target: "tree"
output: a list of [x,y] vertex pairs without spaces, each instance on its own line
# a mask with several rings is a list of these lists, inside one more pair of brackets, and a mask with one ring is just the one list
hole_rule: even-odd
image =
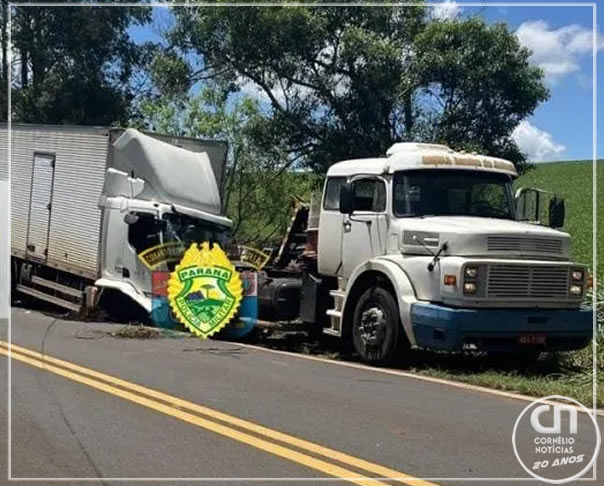
[[321,7],[289,6],[265,8],[174,9],[176,23],[169,34],[171,48],[167,53],[178,76],[159,78],[164,89],[188,89],[191,85],[209,78],[220,81],[232,90],[257,90],[270,107],[270,120],[256,136],[256,143],[265,148],[279,145],[313,169],[324,172],[331,163],[342,159],[382,154],[394,141],[409,140],[446,142],[458,148],[466,147],[508,157],[520,165],[524,159],[510,136],[518,121],[529,115],[548,95],[541,72],[528,64],[529,52],[519,45],[514,35],[503,25],[489,26],[481,19],[431,20],[423,7]]
[[211,76],[229,84],[233,90],[249,84],[268,99],[272,109],[270,121],[263,133],[258,133],[257,142],[266,148],[282,143],[289,153],[303,156],[308,166],[321,171],[339,159],[383,153],[393,141],[406,133],[405,121],[401,109],[410,99],[400,99],[398,87],[401,78],[409,67],[409,57],[404,50],[423,26],[423,10],[419,8],[400,9],[351,7],[325,8],[291,7],[223,9],[176,9],[176,24],[169,37],[175,49],[196,55],[200,68],[191,65],[190,84]]
[[479,19],[474,18],[462,21],[433,22],[413,41],[416,59],[412,76],[416,94],[424,100],[419,118],[429,129],[428,139],[468,150],[479,150],[514,161],[518,165],[522,166],[524,158],[511,137],[511,133],[521,120],[531,115],[538,104],[548,98],[549,93],[543,82],[543,74],[540,68],[529,65],[530,51],[520,45],[516,36],[509,32],[505,24],[500,23],[489,26]]
[[214,86],[207,86],[196,95],[184,96],[164,96],[157,99],[149,99],[141,103],[140,109],[142,117],[138,127],[175,135],[226,140],[229,146],[226,171],[221,189],[223,204],[227,214],[235,222],[231,233],[232,241],[262,247],[281,238],[290,220],[293,197],[298,196],[308,199],[317,179],[311,174],[292,172],[288,169],[295,161],[277,147],[265,151],[256,145],[253,134],[270,121],[261,111],[258,101],[241,95],[229,96],[228,91]]
[[138,46],[129,38],[128,27],[150,21],[151,12],[149,8],[133,7],[110,8],[78,7],[65,8],[20,6],[14,8],[13,23],[13,47],[19,56],[20,72],[16,79],[13,93],[14,119],[18,121],[42,123],[68,123],[90,125],[107,125],[128,119],[131,103],[136,93],[132,81],[137,69],[150,59],[151,45]]

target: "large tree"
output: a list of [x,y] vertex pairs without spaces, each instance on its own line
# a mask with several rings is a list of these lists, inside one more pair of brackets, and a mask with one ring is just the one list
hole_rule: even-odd
[[143,65],[152,49],[149,45],[139,46],[131,39],[128,30],[133,24],[149,22],[151,15],[150,8],[138,7],[103,8],[86,6],[62,7],[20,6],[13,9],[13,29],[12,36],[13,48],[19,60],[20,69],[16,76],[13,93],[14,119],[18,121],[44,123],[67,123],[91,125],[103,125],[126,121],[130,114],[131,103],[136,93],[133,81],[137,68]]
[[265,147],[282,146],[291,153],[304,156],[306,165],[322,171],[338,159],[382,154],[394,141],[413,140],[444,142],[459,148],[470,148],[508,157],[520,164],[524,159],[511,138],[511,132],[518,121],[531,114],[537,105],[548,96],[541,72],[528,63],[529,52],[519,45],[514,35],[504,25],[489,25],[480,19],[432,20],[423,7],[320,7],[291,6],[264,8],[175,8],[175,23],[168,35],[171,47],[157,66],[164,66],[155,74],[159,85],[168,90],[185,89],[209,77],[219,80],[233,89],[256,90],[270,105],[271,121],[257,136],[257,143]]

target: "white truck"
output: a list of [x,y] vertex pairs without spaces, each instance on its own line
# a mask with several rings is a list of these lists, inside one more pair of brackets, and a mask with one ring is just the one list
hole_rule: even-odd
[[530,355],[544,351],[577,349],[586,346],[592,338],[592,309],[580,307],[591,282],[586,266],[572,261],[570,236],[560,230],[564,219],[564,201],[556,197],[550,198],[548,226],[536,224],[544,205],[543,190],[523,189],[513,194],[513,180],[518,176],[513,163],[498,158],[457,152],[439,144],[397,143],[388,150],[386,157],[344,161],[330,166],[324,186],[318,228],[309,228],[306,255],[316,255],[316,269],[306,272],[297,284],[290,276],[281,279],[277,273],[262,280],[260,293],[271,297],[263,301],[276,303],[273,314],[297,312],[303,321],[322,325],[324,333],[351,339],[360,357],[367,363],[386,363],[396,356],[402,345],[448,351],[476,350],[514,352]]
[[[139,256],[142,251],[163,245],[169,233],[171,241],[180,241],[185,246],[193,241],[218,241],[227,235],[232,222],[223,215],[219,190],[226,157],[226,143],[142,133],[132,129],[13,124],[11,135],[11,186],[12,190],[11,235],[11,270],[13,293],[40,299],[76,312],[94,307],[101,301],[111,311],[141,310],[150,314],[153,304],[153,274],[161,265],[149,265]],[[8,132],[5,124],[0,130],[0,153],[7,154]]]

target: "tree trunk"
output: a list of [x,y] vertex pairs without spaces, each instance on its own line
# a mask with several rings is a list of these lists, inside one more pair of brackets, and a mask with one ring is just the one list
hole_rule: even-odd
[[21,51],[21,57],[20,61],[21,73],[21,88],[27,88],[28,84],[28,70],[27,66],[28,62],[28,56],[26,48],[22,46]]
[[24,89],[28,87],[28,63],[29,59],[28,46],[31,33],[30,16],[26,8],[21,8],[18,15],[17,19],[19,22],[22,33],[21,34],[21,40],[18,46],[20,54],[20,70],[21,88]]
[[411,96],[410,94],[406,96],[404,102],[404,112],[405,134],[407,139],[410,139],[413,126],[413,121],[412,103]]

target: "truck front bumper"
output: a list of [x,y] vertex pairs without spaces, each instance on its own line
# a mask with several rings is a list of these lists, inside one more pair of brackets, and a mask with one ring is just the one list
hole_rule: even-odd
[[531,349],[539,349],[545,351],[555,351],[581,349],[590,342],[593,332],[593,309],[477,309],[455,308],[429,303],[414,303],[411,307],[411,319],[417,345],[421,347],[455,352],[465,349],[477,349],[485,351],[493,351],[510,352]]

